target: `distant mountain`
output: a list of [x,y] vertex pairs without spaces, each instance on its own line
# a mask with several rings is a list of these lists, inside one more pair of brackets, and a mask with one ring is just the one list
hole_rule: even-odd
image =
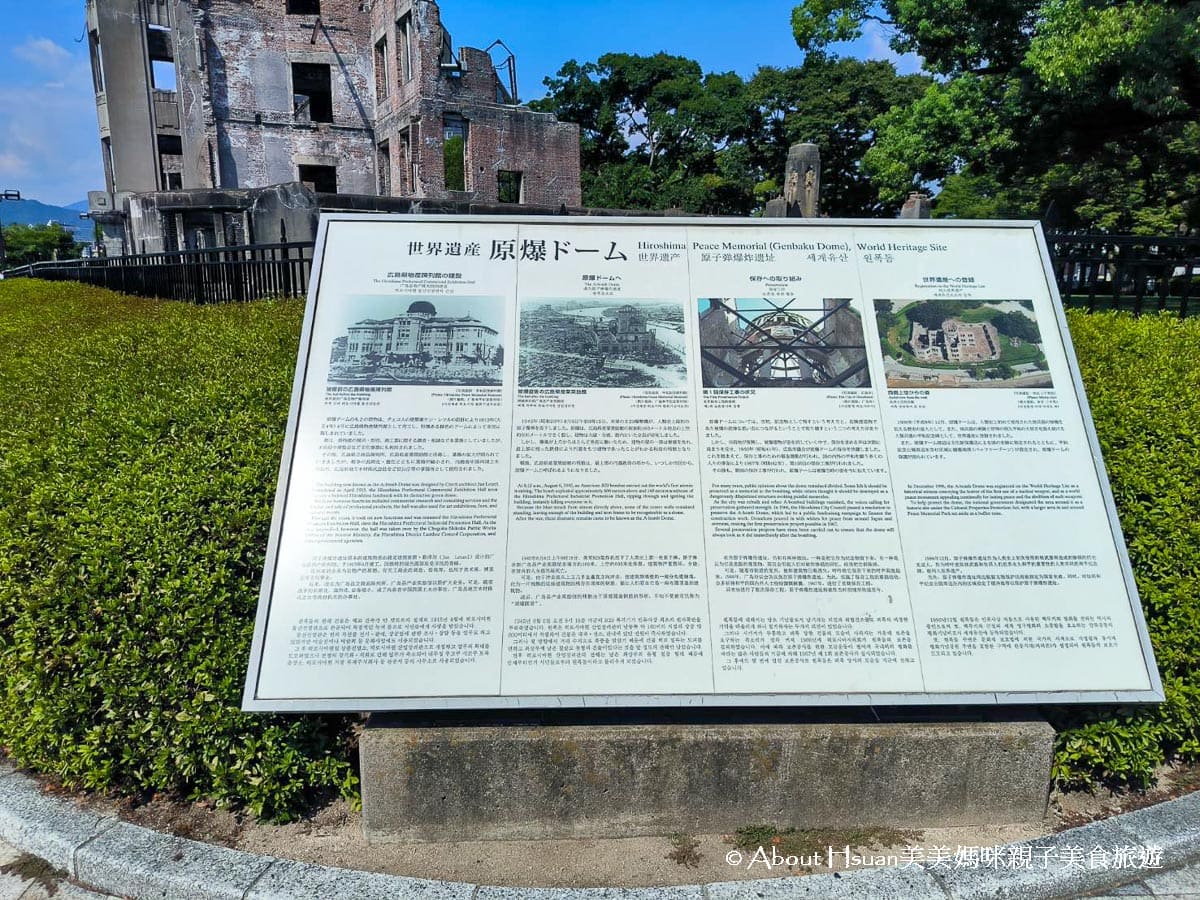
[[53,206],[29,199],[19,201],[5,201],[0,204],[0,222],[6,225],[14,224],[43,225],[53,221],[59,223],[75,234],[76,240],[90,242],[93,235],[93,226],[91,222],[79,219],[80,211],[86,211],[87,203],[83,201],[82,210],[77,203],[69,207]]
[[89,203],[86,199],[68,205],[63,208],[80,212],[86,212],[89,208]]

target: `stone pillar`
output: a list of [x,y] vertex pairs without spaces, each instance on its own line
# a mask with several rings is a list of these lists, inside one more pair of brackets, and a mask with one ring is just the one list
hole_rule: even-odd
[[766,217],[797,217],[814,218],[819,215],[820,181],[820,152],[817,145],[810,143],[797,143],[790,147],[784,174],[784,197],[767,202]]
[[899,218],[906,219],[926,219],[931,218],[931,199],[929,195],[920,191],[914,191],[909,194],[900,211]]

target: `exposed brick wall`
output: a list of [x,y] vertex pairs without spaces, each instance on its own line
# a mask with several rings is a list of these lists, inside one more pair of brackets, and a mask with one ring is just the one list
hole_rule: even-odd
[[[287,14],[287,0],[172,0],[172,45],[176,64],[182,157],[171,161],[170,172],[181,170],[185,190],[258,188],[301,181],[301,165],[336,169],[336,192],[484,204],[498,202],[499,172],[521,172],[524,205],[577,207],[581,201],[578,127],[510,103],[487,53],[467,47],[446,51],[439,5],[431,0],[320,0],[321,16]],[[329,66],[332,122],[307,122],[296,114],[294,64]],[[444,133],[447,116],[466,121],[463,192],[446,190]],[[107,105],[146,103],[143,90],[136,96],[106,96]],[[401,18],[411,23],[407,44],[397,26]],[[376,46],[383,41],[384,71],[376,65]],[[131,28],[142,29],[135,17],[127,17]]]
[[[180,71],[179,80],[206,83],[209,92],[202,143],[215,145],[220,186],[230,188],[265,185],[298,180],[298,164],[336,166],[339,191],[375,191],[374,91],[369,22],[358,0],[321,0],[321,16],[286,14],[285,0],[208,0],[195,11],[187,39],[200,41],[199,72]],[[329,65],[333,112],[333,123],[297,124],[293,100],[292,63]],[[179,46],[176,59],[196,56]],[[182,41],[186,32],[177,26],[177,41]]]
[[[388,142],[392,169],[390,182],[393,194],[436,198],[447,197],[443,148],[444,121],[448,114],[466,119],[468,133],[465,156],[465,191],[453,196],[471,202],[497,202],[499,170],[522,172],[524,203],[577,206],[581,203],[578,127],[526,108],[498,102],[498,82],[491,58],[483,51],[467,47],[454,48],[461,70],[441,66],[443,45],[440,9],[432,0],[381,0],[373,4],[371,19],[372,44],[385,40],[394,63],[386,96],[379,104],[376,125],[377,142]],[[411,78],[405,77],[403,36],[396,23],[410,16],[412,51]],[[415,181],[410,163],[415,161]]]

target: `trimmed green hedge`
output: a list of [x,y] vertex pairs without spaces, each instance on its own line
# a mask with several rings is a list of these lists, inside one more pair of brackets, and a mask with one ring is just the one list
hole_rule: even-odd
[[1055,775],[1062,785],[1088,785],[1100,780],[1141,786],[1150,783],[1154,767],[1173,757],[1200,759],[1200,319],[1070,311],[1068,319],[1166,693],[1166,703],[1157,708],[1099,709],[1083,713],[1058,709],[1051,719],[1059,730]]
[[289,819],[319,792],[356,796],[357,783],[347,747],[351,723],[345,718],[245,715],[239,710],[304,305],[295,302],[203,307],[134,299],[80,285],[11,280],[0,282],[0,690],[0,740],[14,760],[77,787],[164,791],[248,808],[266,818]]
[[[350,717],[244,715],[239,710],[303,307],[293,302],[201,307],[129,298],[85,286],[22,281],[0,282],[0,617],[0,741],[16,761],[81,787],[165,791],[242,807],[274,820],[295,817],[319,794],[356,798]],[[1055,775],[1063,785],[1103,780],[1141,784],[1169,755],[1200,757],[1200,366],[1200,320],[1070,313],[1070,320],[1169,699],[1161,709],[1054,710],[1060,733]]]

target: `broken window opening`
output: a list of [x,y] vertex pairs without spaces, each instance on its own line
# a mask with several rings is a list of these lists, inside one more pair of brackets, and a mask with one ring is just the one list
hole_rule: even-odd
[[397,21],[397,50],[399,66],[399,72],[402,82],[406,83],[413,78],[413,70],[412,15],[410,11]]
[[183,163],[183,151],[182,138],[177,135],[167,135],[161,134],[156,137],[162,188],[166,190],[180,190],[184,187],[182,181]]
[[103,164],[105,172],[106,183],[110,192],[116,192],[115,175],[115,169],[112,150],[111,137],[104,137],[101,139],[102,149]]
[[337,175],[335,166],[315,165],[298,165],[299,181],[315,193],[326,193],[330,194],[337,193]]
[[331,67],[325,64],[293,63],[292,68],[295,117],[300,122],[311,122],[330,123],[334,122],[331,82]]
[[287,0],[286,5],[286,13],[292,15],[320,15],[321,11],[320,4],[320,0]]
[[148,25],[146,33],[146,40],[147,54],[152,61],[169,62],[174,62],[174,52],[171,31],[165,28]]
[[416,169],[412,151],[412,137],[409,129],[404,129],[399,132],[400,143],[398,148],[399,156],[397,164],[397,170],[400,180],[397,186],[399,195],[415,193],[416,177]]
[[177,82],[176,69],[173,62],[160,60],[151,60],[152,86],[156,90],[173,92],[177,90]]
[[452,39],[444,25],[441,29],[441,48],[439,54],[439,67],[442,73],[452,78],[457,78],[461,76],[462,72],[461,64],[454,53]]
[[385,196],[391,196],[391,165],[390,142],[383,142],[377,146],[377,159],[379,194]]
[[520,204],[524,202],[524,192],[523,175],[522,171],[499,170],[497,174],[498,186],[498,202],[503,203]]
[[105,89],[103,71],[103,60],[98,31],[89,31],[89,45],[95,91],[97,94],[104,93]]
[[444,137],[443,150],[445,173],[445,190],[450,191],[466,191],[466,156],[468,127],[465,119],[457,115],[446,115],[444,119]]
[[375,46],[375,71],[376,99],[381,102],[389,95],[389,81],[388,62],[387,39],[383,38]]

